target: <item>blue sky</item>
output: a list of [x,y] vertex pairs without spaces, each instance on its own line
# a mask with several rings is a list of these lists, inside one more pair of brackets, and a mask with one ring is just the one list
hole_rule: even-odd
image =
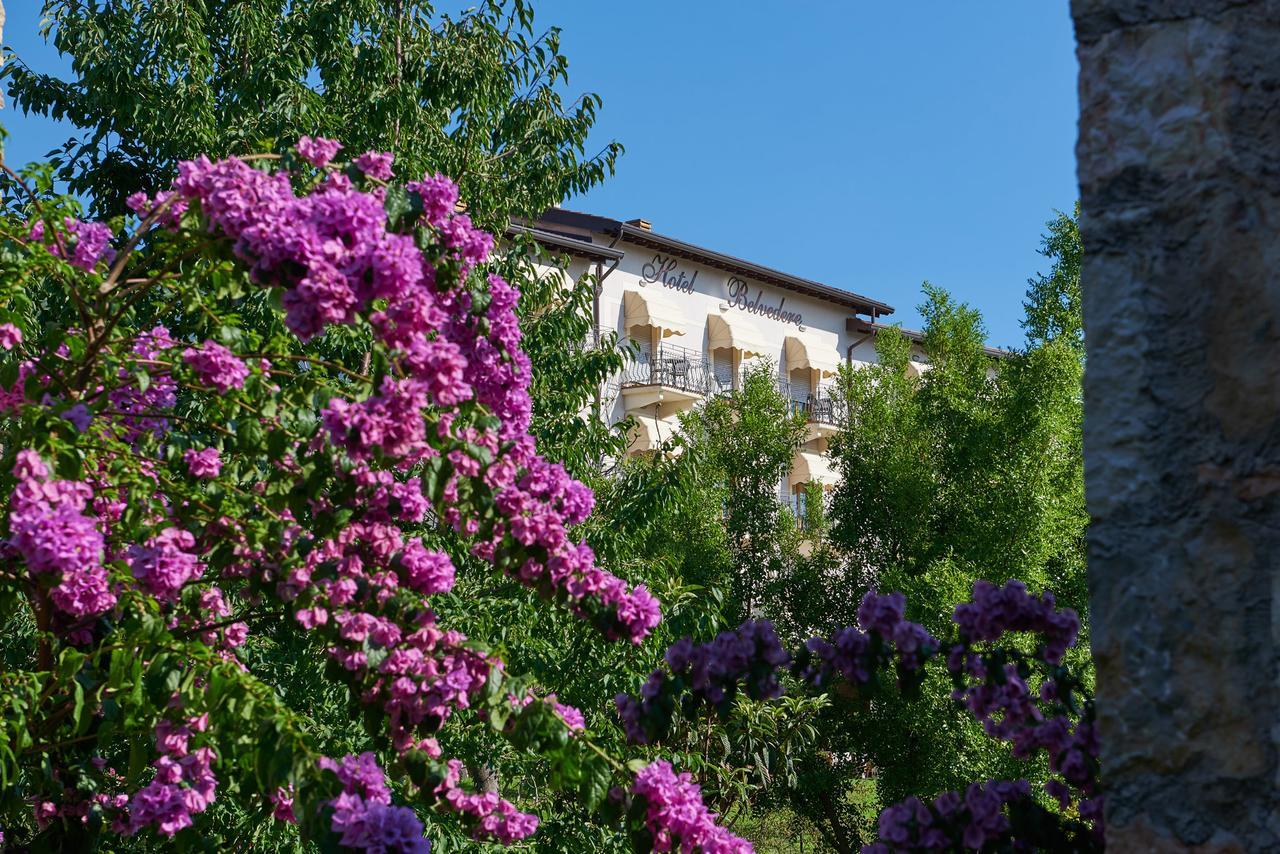
[[[1066,0],[985,0],[977,4],[924,0],[818,0],[804,4],[701,0],[601,3],[596,0],[544,0],[536,4],[539,25],[559,24],[571,74],[571,94],[594,90],[605,98],[595,141],[617,138],[628,147],[614,179],[568,206],[620,218],[646,217],[657,231],[883,300],[899,309],[891,319],[918,326],[919,284],[927,278],[983,312],[994,345],[1018,345],[1025,279],[1048,266],[1036,252],[1045,221],[1075,201],[1076,64]],[[65,129],[16,113],[7,105],[0,118],[12,134],[5,157],[16,164],[37,158],[67,137]],[[36,35],[39,0],[9,2],[5,41],[40,69],[63,65]]]

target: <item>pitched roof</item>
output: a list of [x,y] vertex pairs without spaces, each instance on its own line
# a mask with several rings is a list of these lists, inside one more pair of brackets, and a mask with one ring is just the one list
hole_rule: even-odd
[[[714,268],[741,275],[755,280],[838,304],[857,312],[880,316],[890,314],[895,310],[890,305],[846,290],[793,275],[657,233],[635,224],[601,216],[552,207],[536,223],[538,229],[545,231],[553,230],[556,226],[580,229],[612,236],[618,240],[680,257]],[[590,245],[590,238],[583,238],[583,242]]]

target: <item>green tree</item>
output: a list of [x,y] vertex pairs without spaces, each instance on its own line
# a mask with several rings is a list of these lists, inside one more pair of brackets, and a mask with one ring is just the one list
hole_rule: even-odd
[[681,419],[688,444],[701,450],[710,466],[707,474],[718,487],[729,549],[729,577],[720,579],[707,578],[706,583],[722,585],[731,598],[726,615],[733,624],[759,614],[768,583],[782,573],[784,564],[798,545],[797,538],[786,536],[795,526],[787,523],[779,499],[779,484],[786,478],[794,458],[805,437],[806,421],[804,414],[791,412],[776,380],[776,366],[768,362],[744,370],[739,388],[713,398]]
[[[501,233],[511,217],[530,217],[609,175],[622,146],[610,142],[598,155],[586,156],[583,147],[600,100],[592,94],[566,105],[560,95],[568,72],[555,27],[535,34],[531,7],[523,1],[486,3],[456,18],[435,14],[430,3],[344,2],[318,4],[206,2],[85,4],[48,2],[49,37],[72,60],[75,79],[63,82],[35,72],[17,59],[6,69],[11,94],[22,109],[70,118],[84,132],[53,154],[53,172],[41,179],[60,178],[98,211],[116,212],[129,192],[162,187],[179,160],[205,152],[215,155],[269,147],[284,154],[301,133],[340,138],[351,156],[367,149],[393,151],[402,180],[438,170],[458,174],[470,215]],[[585,345],[590,340],[593,276],[569,276],[567,260],[544,253],[525,237],[510,239],[492,268],[520,288],[522,346],[532,365],[533,432],[545,454],[598,485],[602,461],[621,453],[621,433],[591,414],[591,402],[601,382],[621,368],[622,356],[608,339],[599,347]],[[583,636],[573,619],[521,596],[515,583],[494,582],[468,553],[468,544],[445,529],[425,532],[459,564],[459,606],[440,606],[470,636],[492,638],[516,670],[557,689],[598,724],[609,721],[612,695],[644,678],[672,634],[643,649],[617,648]],[[345,691],[320,678],[319,649],[285,632],[264,636],[258,668],[285,692],[294,708],[309,708],[326,746],[357,747],[364,737],[358,721],[347,715]],[[481,785],[520,786],[546,768],[499,738],[472,732],[452,747]],[[605,519],[586,532],[601,553],[627,566],[669,602],[682,603],[695,621],[703,601],[686,593],[666,562],[610,543],[622,526]],[[295,351],[367,374],[368,334],[333,330]],[[549,828],[574,828],[571,836],[549,831],[541,844],[577,851],[583,826],[572,804],[551,800],[539,804]],[[251,293],[237,306],[241,316],[265,334],[281,331],[266,297]],[[140,327],[165,316],[166,304],[144,300],[136,308]],[[684,622],[680,606],[668,609],[663,632],[702,633]],[[217,819],[234,828],[246,820],[229,806]]]
[[1050,272],[1028,279],[1028,291],[1024,306],[1026,314],[1023,324],[1030,347],[1053,340],[1061,340],[1082,351],[1084,338],[1081,299],[1080,274],[1083,252],[1079,229],[1080,205],[1078,201],[1071,216],[1061,212],[1047,223],[1048,233],[1043,236],[1040,253],[1053,261]]
[[[857,603],[867,588],[904,591],[913,617],[936,634],[945,631],[955,602],[966,599],[975,579],[1020,579],[1036,590],[1051,589],[1062,603],[1087,614],[1083,542],[1085,524],[1080,436],[1082,353],[1079,347],[1078,242],[1071,244],[1072,222],[1052,221],[1045,251],[1055,259],[1052,275],[1032,280],[1028,298],[1028,349],[996,361],[983,350],[984,331],[979,314],[926,282],[922,347],[929,365],[922,375],[911,368],[912,341],[888,330],[877,339],[878,364],[847,372],[841,384],[848,417],[831,449],[842,476],[829,505],[829,546],[837,552],[828,569],[783,587],[774,601],[799,632],[826,632],[853,621]],[[985,737],[978,726],[950,700],[950,680],[935,672],[911,698],[892,689],[857,715],[824,720],[820,750],[802,766],[800,785],[791,799],[797,810],[815,820],[835,849],[848,850],[856,843],[863,814],[851,799],[821,795],[857,790],[867,762],[875,768],[877,797],[890,804],[910,795],[929,796],[972,779],[1037,774]]]
[[17,109],[69,120],[81,131],[50,155],[58,176],[75,193],[91,198],[97,215],[120,214],[127,193],[163,188],[178,162],[203,153],[213,157],[272,149],[283,154],[303,133],[341,139],[352,156],[368,149],[393,151],[402,180],[436,170],[455,177],[476,221],[501,233],[511,216],[533,217],[572,194],[585,191],[611,174],[622,147],[614,141],[589,156],[585,148],[600,98],[589,93],[565,103],[568,60],[560,51],[559,28],[535,29],[533,8],[526,0],[488,0],[457,16],[437,14],[432,3],[419,0],[325,0],[321,2],[202,0],[83,2],[79,0],[45,0],[46,35],[74,67],[71,80],[40,72],[15,55],[2,69]]

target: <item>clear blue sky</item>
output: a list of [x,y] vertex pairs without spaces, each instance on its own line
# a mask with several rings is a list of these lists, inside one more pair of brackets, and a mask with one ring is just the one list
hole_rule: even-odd
[[[596,134],[598,144],[615,137],[628,147],[615,179],[568,206],[620,218],[645,217],[657,231],[883,300],[899,309],[891,319],[918,326],[919,284],[927,278],[983,311],[993,345],[1020,345],[1021,302],[1027,278],[1047,266],[1036,252],[1044,223],[1056,209],[1069,210],[1077,195],[1073,153],[1077,106],[1074,49],[1067,0],[986,0],[975,4],[925,0],[821,0],[804,4],[703,0],[604,3],[594,0],[536,1],[539,25],[561,25],[573,92],[598,91],[605,99]],[[6,42],[38,67],[63,67],[36,35],[38,0],[7,2]],[[66,138],[66,131],[5,109],[0,118],[12,134],[6,158],[17,163],[36,158]]]

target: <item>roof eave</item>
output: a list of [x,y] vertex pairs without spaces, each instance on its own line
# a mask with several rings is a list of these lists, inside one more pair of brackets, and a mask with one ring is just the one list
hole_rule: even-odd
[[633,244],[664,250],[704,265],[743,275],[767,283],[836,303],[852,309],[881,316],[893,313],[894,308],[888,304],[817,282],[802,278],[660,234],[626,223],[618,223],[615,233]]
[[513,224],[508,227],[506,234],[528,236],[540,245],[559,249],[569,254],[597,261],[617,261],[624,257],[625,253],[615,248],[593,244],[556,233],[534,228],[530,228]]

